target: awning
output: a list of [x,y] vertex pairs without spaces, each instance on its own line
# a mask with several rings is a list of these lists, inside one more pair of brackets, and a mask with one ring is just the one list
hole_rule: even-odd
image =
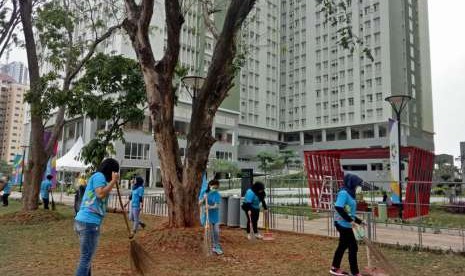
[[84,163],[78,160],[79,156],[81,150],[84,145],[83,141],[81,137],[78,138],[78,139],[72,147],[66,154],[56,161],[56,167],[57,171],[67,171],[80,172],[84,172],[87,167]]

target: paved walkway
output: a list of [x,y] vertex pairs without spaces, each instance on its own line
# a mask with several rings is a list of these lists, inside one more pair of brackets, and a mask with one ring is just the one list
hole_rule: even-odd
[[[399,245],[419,246],[421,240],[422,247],[425,247],[434,249],[451,250],[458,252],[465,252],[465,236],[464,229],[450,230],[441,230],[440,233],[433,233],[431,230],[419,233],[418,227],[409,225],[407,226],[391,225],[387,225],[383,223],[377,223],[374,235],[374,240],[381,243]],[[327,218],[320,218],[309,220],[302,217],[292,216],[276,215],[274,222],[275,229],[279,230],[326,236],[333,236],[337,235],[333,227],[331,227]],[[65,195],[67,193],[55,192],[53,194],[55,201],[72,206],[74,202],[74,195]],[[166,206],[159,206],[161,210],[155,209],[157,214],[161,213],[166,214]],[[13,192],[10,197],[17,199],[21,198],[21,193],[17,192]],[[154,195],[158,195],[162,194],[162,190],[150,191],[149,189],[148,194]],[[127,189],[121,193],[126,196],[130,193]],[[262,225],[261,218],[258,225]],[[146,196],[146,201],[150,198]],[[162,204],[155,203],[157,206]]]
[[[330,227],[328,232],[328,218],[322,218],[309,220],[286,218],[284,216],[276,217],[275,224],[275,229],[287,231],[296,231],[304,233],[325,236],[332,235],[330,236],[336,235],[334,228]],[[379,223],[376,226],[376,231],[374,239],[377,242],[383,243],[387,244],[417,246],[420,244],[418,229],[416,226],[414,232],[412,227],[401,228],[393,227],[387,227]],[[458,233],[437,233],[439,234],[421,232],[421,240],[422,247],[426,247],[434,249],[451,250],[458,252],[465,251],[465,240],[464,233],[456,232]]]

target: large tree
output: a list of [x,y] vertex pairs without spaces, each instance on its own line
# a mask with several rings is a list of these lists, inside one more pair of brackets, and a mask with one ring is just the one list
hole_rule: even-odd
[[[242,24],[253,7],[256,1],[252,0],[232,0],[228,6],[222,30],[217,39],[211,63],[205,83],[196,96],[192,106],[192,115],[187,138],[186,156],[183,164],[178,153],[179,147],[174,127],[175,92],[172,88],[172,82],[179,56],[180,48],[180,34],[184,20],[181,0],[164,1],[167,33],[167,45],[163,57],[157,61],[154,55],[149,37],[150,25],[153,13],[154,0],[142,0],[139,5],[133,0],[125,0],[127,17],[123,25],[130,38],[142,70],[146,86],[147,98],[154,129],[154,135],[157,145],[158,156],[161,164],[161,175],[169,212],[169,225],[173,227],[190,227],[198,224],[197,205],[196,196],[199,190],[201,181],[201,173],[205,170],[210,150],[215,140],[212,136],[212,123],[218,108],[227,95],[230,88],[237,69],[234,65],[234,61],[236,53],[236,36]],[[163,37],[158,37],[158,42],[163,43]]]
[[[48,1],[39,7],[33,21],[33,0],[21,0],[19,9],[24,37],[29,69],[30,89],[25,99],[30,104],[31,116],[30,151],[29,158],[25,173],[23,200],[23,210],[34,210],[38,208],[38,197],[40,185],[47,162],[53,152],[53,147],[61,133],[65,120],[67,102],[71,97],[72,82],[76,79],[83,67],[95,53],[97,46],[121,26],[113,16],[109,21],[107,14],[116,14],[113,1],[94,0],[80,1],[58,0]],[[44,136],[47,120],[53,120],[52,134],[47,143],[44,143]]]
[[[146,86],[147,100],[154,128],[154,138],[157,144],[158,155],[160,162],[162,181],[168,206],[169,223],[170,227],[190,227],[198,224],[197,205],[196,197],[200,188],[201,176],[206,167],[210,150],[215,141],[212,135],[212,125],[216,112],[233,85],[233,80],[241,64],[237,49],[236,38],[245,20],[255,5],[256,0],[233,0],[221,1],[221,10],[226,11],[221,31],[217,31],[214,24],[210,21],[210,16],[218,10],[211,7],[212,0],[199,0],[204,8],[206,26],[216,40],[212,58],[204,84],[193,100],[190,126],[188,131],[186,153],[184,161],[179,157],[179,147],[174,128],[174,110],[176,95],[172,88],[173,77],[180,53],[180,35],[184,19],[182,6],[189,7],[193,2],[178,0],[164,1],[167,34],[166,49],[160,59],[155,58],[149,36],[155,0],[125,0],[126,16],[123,25],[129,36],[142,70]],[[319,1],[323,12],[328,15],[327,20],[334,24],[347,8],[344,0],[325,0]],[[341,46],[350,47],[358,41],[351,31],[349,20],[339,31]],[[164,37],[155,37],[157,43],[164,44]]]

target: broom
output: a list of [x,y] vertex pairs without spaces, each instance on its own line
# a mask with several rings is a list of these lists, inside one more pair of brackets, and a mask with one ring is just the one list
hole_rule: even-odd
[[357,240],[363,240],[366,246],[367,246],[368,255],[369,261],[368,259],[369,265],[371,264],[371,260],[370,259],[372,255],[374,258],[381,267],[383,269],[390,275],[399,275],[396,269],[395,268],[378,248],[366,237],[365,232],[363,228],[359,226],[353,228],[355,236]]
[[130,242],[129,251],[131,268],[133,272],[139,275],[148,275],[152,262],[151,256],[148,253],[142,246],[135,241],[135,234],[132,233],[129,225],[129,221],[126,213],[124,207],[121,196],[119,187],[119,183],[117,181],[116,186],[117,190],[117,194],[122,211],[126,226],[127,226],[128,236]]
[[211,247],[212,249],[211,240],[211,232],[209,220],[208,205],[207,197],[206,196],[204,197],[205,203],[205,216],[204,235],[204,240],[203,245],[204,247],[204,251],[207,257],[210,256],[211,256]]
[[270,232],[269,227],[269,212],[266,210],[265,209],[264,215],[265,231],[263,239],[265,241],[270,241],[274,240],[273,234]]

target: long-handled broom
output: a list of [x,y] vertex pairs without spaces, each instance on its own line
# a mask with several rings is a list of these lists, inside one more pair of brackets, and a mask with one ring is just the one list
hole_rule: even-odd
[[203,243],[204,251],[207,257],[212,255],[212,245],[211,240],[212,234],[211,232],[209,219],[208,204],[207,198],[206,196],[204,197],[205,203],[205,219]]
[[269,227],[269,211],[265,210],[264,214],[265,232],[263,236],[263,240],[266,241],[270,241],[274,240],[273,234],[270,232]]
[[150,275],[150,269],[152,262],[152,258],[144,248],[139,244],[135,240],[135,234],[131,230],[129,225],[129,221],[126,213],[124,207],[121,196],[119,186],[119,183],[116,184],[117,194],[124,218],[127,227],[128,235],[130,243],[130,260],[131,268],[133,272],[139,275]]
[[396,268],[395,268],[378,248],[366,237],[363,227],[358,226],[360,227],[357,227],[353,228],[355,236],[357,240],[363,240],[367,248],[368,253],[367,253],[369,260],[368,259],[369,265],[370,267],[371,263],[371,259],[372,255],[378,264],[379,264],[382,269],[386,271],[389,275],[399,275]]

